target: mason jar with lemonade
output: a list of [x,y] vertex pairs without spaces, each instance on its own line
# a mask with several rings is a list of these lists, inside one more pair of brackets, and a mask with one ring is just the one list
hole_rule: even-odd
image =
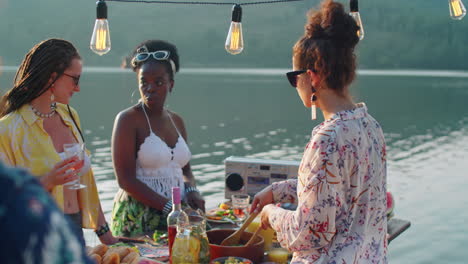
[[206,222],[202,216],[189,215],[189,225],[177,225],[177,234],[174,241],[171,258],[172,264],[195,263],[208,264],[210,260],[210,252],[208,239],[206,233]]

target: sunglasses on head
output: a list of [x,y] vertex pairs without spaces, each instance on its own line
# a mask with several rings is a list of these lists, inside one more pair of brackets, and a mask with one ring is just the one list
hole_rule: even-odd
[[75,85],[78,86],[79,84],[80,76],[76,77],[78,76],[74,76],[66,73],[63,73],[63,75],[67,76],[73,79]]
[[[295,71],[287,72],[286,75],[289,82],[292,86],[296,88],[297,86],[297,79],[298,75],[302,74],[307,72],[307,70],[299,70]],[[315,72],[315,70],[313,69],[310,70],[313,72]]]
[[134,67],[140,62],[145,61],[152,56],[156,60],[169,60],[170,56],[170,52],[165,50],[158,50],[160,51],[149,52],[145,51],[137,53],[135,56],[132,60],[132,64]]

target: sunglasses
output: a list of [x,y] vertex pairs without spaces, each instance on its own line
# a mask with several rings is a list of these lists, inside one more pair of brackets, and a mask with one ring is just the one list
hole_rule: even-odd
[[170,51],[160,50],[159,51],[151,52],[143,52],[137,53],[131,62],[134,67],[140,62],[145,61],[152,56],[156,60],[169,60],[170,56]]
[[67,76],[73,79],[75,85],[78,86],[79,84],[80,76],[77,77],[77,76],[70,75],[66,73],[63,73],[63,75]]
[[[307,70],[299,70],[301,71],[296,71],[288,72],[286,73],[286,77],[288,77],[288,80],[292,87],[296,88],[297,86],[297,76],[299,75],[307,72]],[[314,69],[310,69],[311,71],[316,72]]]
[[297,86],[297,76],[306,72],[308,71],[306,70],[297,70],[299,71],[295,71],[287,72],[286,75],[288,80],[291,85],[296,88]]

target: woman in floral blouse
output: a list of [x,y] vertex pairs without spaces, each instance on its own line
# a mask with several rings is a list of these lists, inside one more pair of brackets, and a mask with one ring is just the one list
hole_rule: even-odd
[[[274,183],[256,195],[252,204],[252,211],[263,209],[261,215],[263,228],[271,226],[277,233],[278,242],[293,253],[292,263],[387,263],[387,245],[386,236],[387,230],[386,207],[386,161],[385,142],[382,130],[378,123],[368,112],[364,103],[354,104],[349,93],[349,87],[355,76],[356,66],[354,48],[359,40],[356,33],[359,29],[352,17],[345,12],[342,4],[327,0],[322,3],[320,10],[309,12],[304,35],[298,40],[293,49],[293,63],[294,71],[287,74],[289,80],[297,91],[305,106],[312,108],[312,116],[315,116],[315,107],[319,107],[323,113],[325,121],[313,129],[311,137],[305,149],[299,170],[297,179]],[[286,210],[272,204],[287,202],[297,203],[297,209],[293,211]]]

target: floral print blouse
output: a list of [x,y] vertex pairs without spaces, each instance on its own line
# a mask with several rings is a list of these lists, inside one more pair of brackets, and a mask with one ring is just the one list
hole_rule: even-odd
[[317,263],[338,264],[361,263],[387,263],[387,244],[386,237],[387,229],[386,206],[386,147],[382,129],[376,120],[368,114],[364,103],[360,103],[357,108],[337,113],[332,117],[314,128],[311,138],[304,151],[297,179],[274,183],[272,189],[275,202],[292,202],[298,205],[295,211],[286,210],[272,204],[264,207],[269,215],[270,224],[277,233],[278,240],[282,246],[293,252],[292,263]]

